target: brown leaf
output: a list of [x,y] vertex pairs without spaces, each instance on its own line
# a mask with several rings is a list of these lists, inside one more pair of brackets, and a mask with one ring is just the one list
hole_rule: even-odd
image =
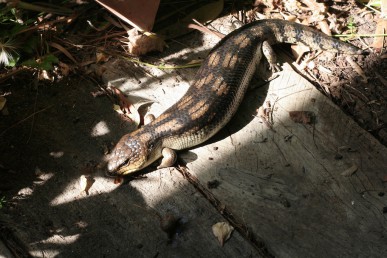
[[314,112],[310,111],[290,111],[289,113],[290,119],[297,123],[308,124],[313,124],[315,121],[315,116]]
[[221,246],[223,246],[225,242],[229,239],[234,229],[228,222],[218,222],[212,226],[212,229],[213,233],[218,240]]
[[291,45],[291,49],[293,56],[297,59],[298,59],[305,54],[305,53],[310,51],[310,48],[308,46],[302,45]]
[[[374,34],[379,35],[385,34],[387,30],[387,20],[385,19],[379,19],[377,22],[376,30],[375,30]],[[377,52],[380,52],[384,46],[385,38],[387,37],[374,37],[373,48],[375,48]],[[387,10],[387,7],[386,8]]]
[[327,8],[324,3],[319,3],[315,0],[301,0],[301,2],[308,6],[310,9],[311,10],[316,13],[326,13],[327,9]]
[[138,111],[129,101],[124,93],[117,88],[113,86],[111,86],[108,88],[118,99],[119,106],[115,105],[114,109],[121,114],[130,119],[136,126],[137,127],[140,123],[141,119],[140,115]]
[[91,176],[87,176],[83,175],[80,178],[79,183],[81,192],[85,191],[86,194],[89,195],[89,191],[91,187],[95,181]]
[[118,176],[114,178],[114,184],[119,184],[123,182],[124,180],[124,178],[120,176]]
[[65,76],[67,76],[69,74],[70,70],[70,69],[69,65],[65,64],[67,63],[59,62],[59,64],[58,64],[62,75]]
[[53,42],[50,42],[49,44],[50,46],[55,48],[62,52],[64,54],[71,60],[76,64],[78,64],[78,62],[76,60],[70,53],[67,49],[57,43]]
[[319,26],[320,26],[320,30],[324,33],[330,36],[332,35],[331,30],[326,20],[325,19],[323,20],[318,22]]
[[352,58],[353,57],[347,56],[346,59],[354,70],[361,76],[363,80],[361,80],[365,83],[369,82],[368,81],[368,80],[364,72],[360,66],[360,65],[357,64]]
[[152,33],[140,33],[135,29],[133,29],[128,32],[129,36],[127,37],[128,41],[127,45],[129,53],[136,56],[140,56],[152,51],[157,51],[162,52],[166,44],[163,39]]
[[97,50],[96,55],[96,63],[106,62],[108,59],[108,57],[104,52],[100,51]]

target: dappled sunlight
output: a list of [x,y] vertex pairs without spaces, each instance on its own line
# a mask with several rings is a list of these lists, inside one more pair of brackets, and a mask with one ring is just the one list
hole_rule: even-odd
[[37,180],[33,182],[37,185],[43,186],[49,180],[54,176],[54,173],[52,172],[43,172],[39,169],[37,169],[36,168],[35,173],[37,176]]
[[85,199],[99,195],[103,192],[105,194],[115,190],[118,186],[113,183],[113,179],[100,176],[93,177],[94,181],[87,193],[86,192],[82,182],[82,178],[80,174],[80,177],[72,180],[62,189],[60,193],[51,200],[49,204],[51,206],[57,206],[67,204],[72,202],[81,200]]
[[54,257],[60,255],[61,251],[60,253],[59,249],[54,249],[55,248],[51,249],[45,249],[35,250],[31,250],[30,253],[33,257],[42,258],[47,257],[46,253],[47,254],[50,254],[50,257]]
[[[49,180],[55,175],[52,173],[45,173],[41,171],[39,171],[41,170],[37,168],[36,167],[35,172],[37,176],[36,180],[33,182],[35,186],[42,186],[46,184],[48,180]],[[35,187],[29,187],[31,186],[27,187],[26,187],[19,190],[17,194],[21,197],[24,198],[29,198],[33,195],[35,191]]]
[[[40,243],[48,244],[61,245],[67,244],[71,244],[75,242],[79,239],[80,235],[81,234],[69,235],[65,236],[56,234],[46,239],[41,241]],[[33,243],[31,244],[35,244],[37,243]]]
[[[297,74],[288,73],[286,64],[278,77],[267,86],[248,91],[237,113],[223,129],[207,142],[191,149],[178,152],[178,168],[156,169],[155,163],[146,170],[116,181],[106,177],[104,165],[115,143],[138,125],[123,120],[113,108],[112,100],[102,93],[100,87],[83,78],[46,88],[27,95],[21,106],[10,111],[29,114],[30,108],[53,107],[43,112],[34,114],[32,123],[25,123],[22,116],[14,121],[23,121],[6,144],[12,145],[11,154],[0,165],[0,170],[21,182],[15,189],[15,196],[5,205],[13,223],[31,249],[31,255],[38,257],[259,257],[267,244],[273,257],[297,257],[323,253],[331,247],[343,246],[343,250],[334,250],[338,256],[349,256],[365,248],[383,250],[387,223],[384,215],[385,169],[379,161],[387,159],[385,149],[326,98]],[[112,59],[100,64],[107,70],[101,77],[106,85],[117,87],[128,96],[128,102],[136,109],[159,115],[178,100],[186,91],[197,69],[164,70]],[[187,39],[181,38],[163,53],[141,58],[142,62],[183,65],[204,58],[210,47],[208,40],[219,41],[217,37],[192,33]],[[212,224],[229,221],[236,228],[228,242],[221,247],[212,233]],[[294,122],[288,113],[292,111],[311,111],[316,117],[315,123]],[[265,103],[270,103],[271,110],[267,118],[271,125],[260,118],[256,110]],[[354,165],[358,169],[351,175],[342,173]],[[190,45],[203,45],[199,48],[191,49]],[[372,256],[379,252],[370,250]],[[223,26],[225,20],[217,22]]]
[[93,137],[97,137],[105,135],[110,133],[109,127],[108,126],[105,121],[100,121],[92,128],[91,135]]
[[51,152],[50,151],[49,155],[54,158],[60,158],[64,156],[64,152],[62,151],[58,151],[54,152],[55,151]]
[[[279,78],[272,83],[277,83],[277,87],[267,87],[249,92],[236,115],[226,127],[206,143],[187,152],[181,151],[178,155],[188,163],[189,171],[198,181],[218,202],[218,207],[226,207],[240,225],[247,226],[248,233],[260,236],[273,248],[281,249],[277,246],[291,241],[307,250],[315,248],[303,245],[306,238],[314,236],[317,231],[326,239],[332,239],[321,228],[340,229],[340,236],[345,236],[348,228],[356,227],[347,220],[370,217],[368,213],[361,209],[370,199],[368,194],[359,195],[341,190],[357,188],[359,192],[363,190],[358,176],[370,178],[375,189],[383,188],[364,171],[376,171],[369,164],[369,155],[362,157],[362,165],[353,178],[344,177],[339,174],[360,156],[356,152],[345,153],[342,160],[333,159],[337,146],[350,145],[359,139],[339,127],[344,123],[352,126],[349,118],[340,121],[329,119],[338,110],[315,90],[307,89],[297,81],[288,85],[284,79]],[[99,256],[115,256],[158,252],[168,257],[179,254],[188,258],[199,242],[203,249],[210,249],[220,257],[232,253],[236,257],[240,256],[240,250],[251,250],[250,243],[242,238],[241,234],[235,231],[224,247],[220,248],[211,232],[212,225],[225,219],[198,190],[193,187],[176,169],[168,168],[145,174],[120,185],[114,184],[113,179],[104,177],[98,166],[106,157],[103,150],[106,142],[115,142],[126,132],[121,122],[112,111],[103,115],[104,120],[97,120],[91,115],[84,122],[86,126],[75,131],[73,123],[66,131],[55,130],[55,137],[62,140],[54,143],[61,148],[43,152],[52,164],[46,164],[47,160],[32,161],[33,167],[38,164],[42,171],[56,171],[42,174],[32,188],[25,188],[27,202],[35,202],[34,209],[26,208],[18,218],[24,228],[23,219],[26,213],[32,223],[27,225],[36,232],[44,232],[32,236],[32,253],[38,257],[57,256],[71,257],[74,252]],[[292,122],[288,113],[295,110],[314,111],[317,116],[317,124],[309,125]],[[172,216],[181,220],[182,229],[171,241],[161,226],[162,218]],[[256,108],[270,100],[273,111],[274,126],[270,128],[256,117]],[[87,194],[81,183],[82,174],[94,180]],[[173,97],[155,106],[160,109],[175,101]],[[215,179],[220,183],[216,188],[208,188]],[[365,230],[373,229],[368,221],[363,223]],[[379,206],[368,207],[377,215]],[[355,204],[342,207],[340,203],[347,204],[353,200]],[[174,89],[170,87],[168,94],[173,94]],[[97,247],[85,251],[84,247]],[[107,100],[104,107],[112,105]],[[77,139],[72,135],[83,135]]]
[[[244,222],[254,233],[264,237],[271,248],[280,249],[278,244],[294,237],[292,226],[299,225],[296,242],[306,250],[314,250],[315,246],[306,246],[304,236],[312,236],[317,232],[325,232],[321,245],[329,245],[329,231],[340,231],[342,236],[346,235],[347,227],[356,230],[353,221],[364,218],[369,211],[368,202],[376,198],[376,194],[371,194],[363,199],[356,193],[374,189],[384,188],[380,181],[373,179],[372,186],[361,186],[361,178],[371,176],[368,171],[380,172],[384,169],[378,164],[374,164],[371,160],[380,153],[375,147],[376,141],[366,132],[359,134],[351,133],[357,130],[362,131],[354,121],[345,115],[329,100],[309,84],[305,84],[301,76],[284,72],[280,77],[270,83],[264,102],[270,101],[273,111],[272,116],[274,124],[271,128],[259,122],[258,117],[248,123],[248,113],[241,108],[224,131],[222,139],[191,150],[198,158],[187,164],[190,173],[204,186],[216,181],[219,186],[206,189],[212,194],[236,216]],[[315,116],[315,123],[307,124],[293,121],[288,113],[292,111],[311,111]],[[335,159],[341,146],[368,146],[373,145],[375,150],[368,153],[344,152],[345,158]],[[384,228],[386,223],[379,218],[382,207],[373,206],[374,221],[379,221],[378,227]],[[356,175],[349,178],[341,174],[355,164],[358,168]],[[251,105],[257,105],[249,94],[245,99]],[[374,222],[368,221],[366,228],[375,229]],[[362,237],[353,241],[363,242]],[[182,154],[189,160],[190,154]],[[357,189],[354,193],[352,188],[356,185]],[[370,147],[359,147],[363,150]]]
[[61,252],[54,248],[55,246],[59,247],[65,245],[69,245],[74,243],[79,239],[80,235],[81,234],[69,235],[64,235],[56,234],[48,238],[39,242],[40,243],[31,243],[32,247],[34,245],[43,245],[41,244],[52,246],[50,249],[43,248],[38,250],[31,250],[31,255],[34,257],[48,257],[46,256],[52,257],[56,256],[60,254],[60,253]]

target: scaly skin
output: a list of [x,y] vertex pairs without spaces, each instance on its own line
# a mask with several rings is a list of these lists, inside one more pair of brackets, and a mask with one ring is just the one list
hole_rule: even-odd
[[[261,20],[246,25],[234,31],[221,40],[211,51],[196,74],[195,81],[182,98],[151,123],[146,125],[131,133],[124,135],[117,144],[109,158],[107,167],[109,175],[122,175],[140,170],[162,157],[162,149],[180,150],[194,146],[206,141],[221,129],[231,118],[239,107],[258,64],[262,57],[262,50],[265,46],[283,42],[292,43],[301,43],[315,49],[351,54],[362,54],[361,50],[349,44],[328,36],[303,25],[281,20]],[[172,164],[165,162],[163,166]]]

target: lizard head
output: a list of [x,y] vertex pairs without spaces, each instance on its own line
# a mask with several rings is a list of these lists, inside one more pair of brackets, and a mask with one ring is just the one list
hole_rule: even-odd
[[138,171],[144,168],[155,160],[150,160],[150,153],[152,152],[152,148],[148,145],[146,140],[141,137],[135,135],[129,134],[125,134],[119,141],[116,145],[111,153],[108,158],[107,167],[107,176],[115,176],[124,175]]

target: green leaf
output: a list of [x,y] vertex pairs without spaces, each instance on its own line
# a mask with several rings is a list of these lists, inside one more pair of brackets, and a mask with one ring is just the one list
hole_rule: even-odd
[[18,53],[14,53],[13,52],[12,57],[9,61],[8,65],[6,66],[11,67],[15,67],[20,58],[19,54]]
[[43,70],[52,70],[53,68],[53,64],[58,63],[59,61],[57,57],[51,54],[45,56],[38,62],[34,59],[30,59],[23,62],[22,65],[29,66],[27,67],[37,68]]
[[4,204],[6,203],[5,196],[4,196],[0,198],[0,209],[3,208]]
[[37,63],[35,59],[29,59],[27,60],[23,62],[22,61],[22,65],[27,66],[33,68],[38,68],[39,64]]
[[41,63],[40,62],[39,68],[43,70],[52,70],[53,68],[53,64],[59,62],[58,58],[53,55],[49,54],[50,55],[45,56]]

